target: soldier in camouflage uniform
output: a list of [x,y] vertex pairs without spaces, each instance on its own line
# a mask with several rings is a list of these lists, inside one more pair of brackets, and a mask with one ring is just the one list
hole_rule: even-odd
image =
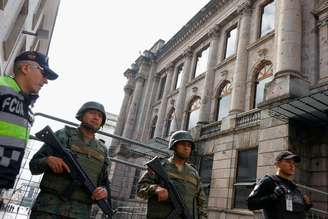
[[[171,181],[183,199],[189,211],[193,216],[193,218],[207,218],[205,195],[201,188],[201,184],[199,175],[196,169],[186,162],[190,156],[195,146],[192,137],[188,131],[178,131],[172,134],[169,145],[169,149],[174,151],[174,155],[167,159],[162,159],[162,165],[166,171]],[[162,186],[154,172],[149,169],[141,178],[138,183],[138,196],[144,199],[148,199],[147,214],[148,219],[155,219],[167,218],[173,209],[169,201],[168,193],[167,189]]]
[[40,186],[41,191],[38,196],[34,204],[30,218],[33,219],[75,218],[77,219],[90,218],[91,207],[94,200],[98,200],[108,198],[109,191],[108,171],[107,173],[108,165],[107,150],[103,143],[95,138],[95,132],[106,122],[106,115],[103,105],[96,102],[87,102],[81,107],[76,116],[76,118],[82,122],[79,128],[66,127],[56,132],[58,139],[75,154],[78,161],[89,177],[97,187],[91,197],[80,183],[72,180],[69,167],[60,156],[50,145],[43,145],[41,149],[34,155],[30,162],[30,169],[33,174],[40,174],[44,173]]

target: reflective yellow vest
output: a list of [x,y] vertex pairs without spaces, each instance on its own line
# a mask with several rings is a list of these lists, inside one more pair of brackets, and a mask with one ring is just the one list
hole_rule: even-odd
[[33,121],[33,114],[30,108],[30,100],[28,95],[22,93],[20,88],[13,78],[6,76],[2,76],[0,79],[0,188],[12,188],[17,174],[18,174],[26,145],[29,137],[29,131]]

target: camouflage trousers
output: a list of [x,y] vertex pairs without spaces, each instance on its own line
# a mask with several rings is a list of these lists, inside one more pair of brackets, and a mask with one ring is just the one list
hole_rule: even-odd
[[51,214],[46,212],[38,211],[32,211],[31,216],[30,214],[30,219],[73,219],[69,217],[60,216],[60,215]]

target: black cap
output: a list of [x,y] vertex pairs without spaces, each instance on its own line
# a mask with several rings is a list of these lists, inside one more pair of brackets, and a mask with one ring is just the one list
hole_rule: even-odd
[[50,69],[48,63],[48,57],[45,55],[41,53],[34,51],[26,51],[22,53],[15,58],[15,63],[18,61],[33,61],[37,63],[43,68],[42,72],[47,79],[51,80],[55,80],[58,76],[55,72]]
[[283,151],[281,152],[277,155],[275,160],[277,161],[286,160],[292,159],[295,161],[293,162],[299,163],[301,160],[300,156],[293,153],[289,151]]

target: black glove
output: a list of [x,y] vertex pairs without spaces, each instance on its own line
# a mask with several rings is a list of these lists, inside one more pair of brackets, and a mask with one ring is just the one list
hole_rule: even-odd
[[287,188],[283,186],[279,185],[280,186],[276,186],[272,195],[273,199],[276,200],[283,196],[287,193]]

